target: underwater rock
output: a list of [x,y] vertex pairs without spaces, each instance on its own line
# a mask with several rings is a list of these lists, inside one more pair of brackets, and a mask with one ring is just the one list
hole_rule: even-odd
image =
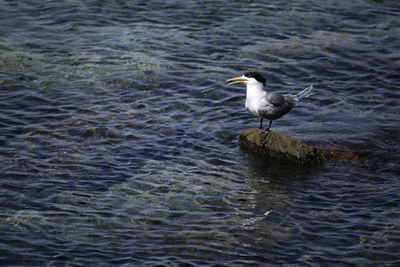
[[307,145],[298,139],[276,132],[271,131],[267,132],[260,129],[247,129],[242,132],[239,139],[242,146],[246,147],[249,150],[267,157],[275,161],[283,163],[289,163],[301,165],[311,165],[321,163],[327,159],[324,152],[312,146]]

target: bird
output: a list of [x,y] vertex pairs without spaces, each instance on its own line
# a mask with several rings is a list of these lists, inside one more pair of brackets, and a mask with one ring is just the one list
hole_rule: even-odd
[[289,112],[293,108],[294,108],[301,99],[309,97],[313,88],[312,84],[300,92],[294,95],[290,94],[282,94],[274,92],[269,92],[265,90],[266,86],[266,80],[263,76],[256,72],[246,72],[245,74],[239,77],[233,78],[227,80],[228,85],[232,85],[241,83],[245,83],[247,88],[245,106],[247,110],[261,119],[259,129],[262,129],[263,119],[269,119],[269,125],[266,131],[269,132],[272,124],[272,121],[280,118]]

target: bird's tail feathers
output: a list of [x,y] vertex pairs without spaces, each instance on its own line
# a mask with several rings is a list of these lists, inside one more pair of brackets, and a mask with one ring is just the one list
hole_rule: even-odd
[[311,94],[312,88],[313,90],[313,86],[311,83],[311,85],[303,90],[297,94],[296,93],[296,98],[298,98],[300,100],[304,98],[306,98],[312,95],[313,95],[315,94]]

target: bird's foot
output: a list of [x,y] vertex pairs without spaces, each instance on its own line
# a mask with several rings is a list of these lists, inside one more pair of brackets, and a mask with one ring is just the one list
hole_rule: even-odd
[[269,133],[271,131],[270,128],[262,129],[264,128],[258,128],[258,129],[263,131],[267,133]]

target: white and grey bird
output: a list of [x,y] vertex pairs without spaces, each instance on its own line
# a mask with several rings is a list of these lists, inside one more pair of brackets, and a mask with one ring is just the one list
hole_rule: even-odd
[[241,83],[245,83],[247,88],[245,106],[247,110],[261,119],[259,128],[262,129],[263,119],[267,119],[270,121],[267,129],[265,130],[269,131],[272,121],[280,118],[287,113],[294,107],[295,107],[300,100],[309,96],[313,87],[312,85],[295,95],[287,94],[283,94],[272,92],[268,92],[264,89],[266,85],[266,79],[257,72],[247,72],[242,76],[227,80],[228,84],[229,85]]

